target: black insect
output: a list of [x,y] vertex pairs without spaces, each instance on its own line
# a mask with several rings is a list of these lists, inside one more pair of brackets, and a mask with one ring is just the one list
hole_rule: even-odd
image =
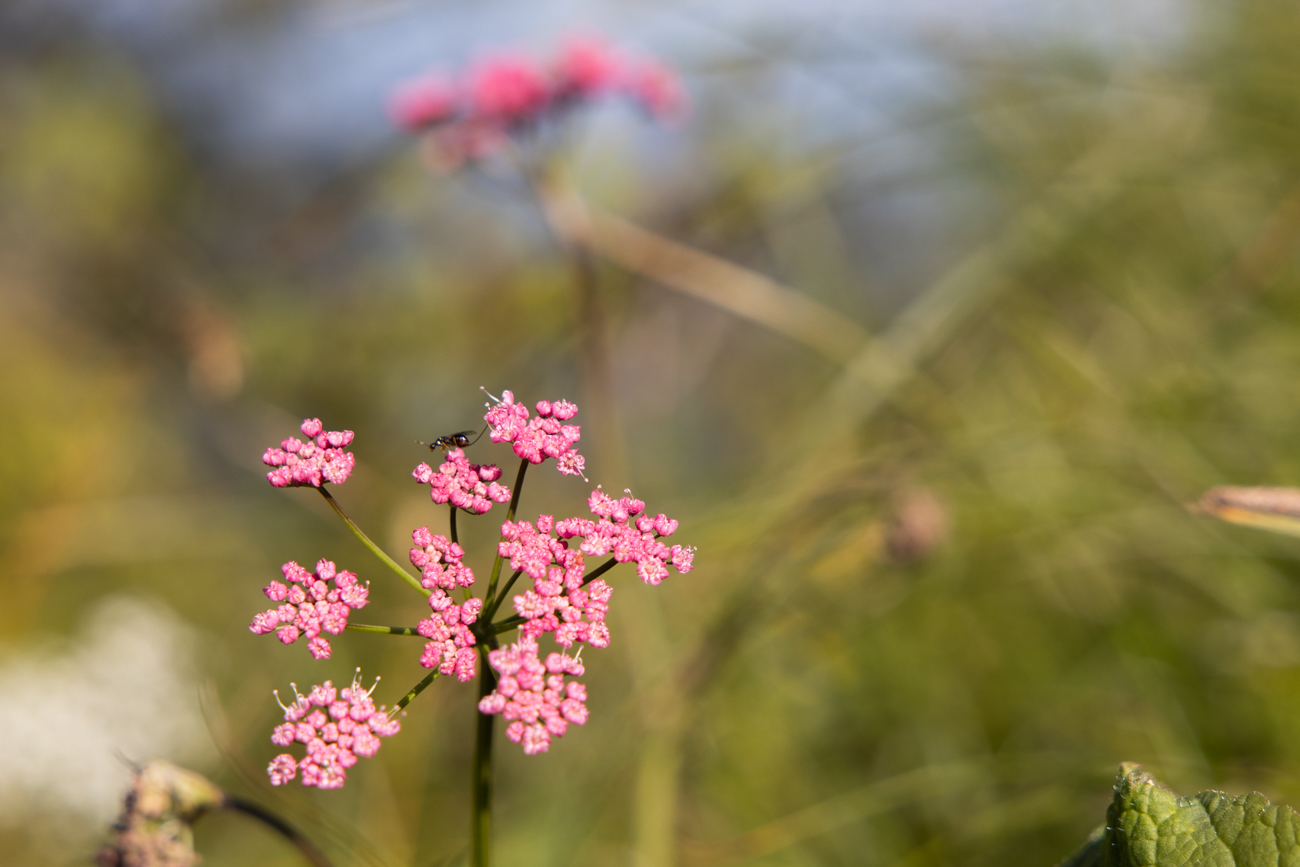
[[440,436],[432,442],[427,444],[431,451],[440,449],[445,453],[453,449],[466,447],[475,443],[487,430],[486,426],[471,441],[470,437],[476,433],[472,430],[463,431],[447,435]]

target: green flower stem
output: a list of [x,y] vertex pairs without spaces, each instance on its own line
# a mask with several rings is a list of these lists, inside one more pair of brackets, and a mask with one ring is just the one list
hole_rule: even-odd
[[[513,630],[526,621],[523,617],[516,615],[496,623],[490,624],[488,631],[490,635],[498,635]],[[611,558],[584,578],[583,586],[584,586],[607,572],[619,563],[615,559]],[[521,572],[516,572],[512,577],[488,613],[483,616],[483,620],[490,620],[503,600],[505,596]]]
[[612,558],[584,577],[583,587],[601,576],[618,564],[616,559]]
[[318,489],[321,494],[340,517],[364,545],[376,556],[396,573],[405,581],[426,597],[431,595],[431,591],[423,588],[419,581],[415,578],[374,543],[346,514],[322,483]]
[[[496,715],[477,713],[471,800],[471,864],[475,867],[490,867],[491,859],[492,793],[493,787],[492,748],[492,737]],[[489,644],[479,644],[481,670],[480,674],[479,693],[480,699],[493,691],[496,686],[496,680],[487,658]],[[496,646],[495,639],[489,643]]]
[[417,629],[410,627],[382,626],[378,625],[355,624],[348,624],[345,629],[363,632],[398,635],[415,636],[420,637]]
[[399,700],[390,713],[395,713],[403,709],[421,692],[433,682],[440,674],[439,670],[435,668],[423,679],[419,682],[405,695]]
[[506,596],[522,573],[523,570],[516,570],[502,589],[500,593],[491,603],[489,609],[481,615],[481,619],[490,623],[492,618],[495,614]]
[[525,618],[516,615],[498,623],[491,624],[490,629],[490,634],[497,635],[514,629],[525,622]]
[[[453,504],[449,504],[450,508],[449,527],[450,542],[458,545],[457,515],[458,507]],[[468,587],[461,587],[462,595],[464,601],[468,601],[471,595]]]
[[222,806],[226,809],[244,814],[265,824],[287,839],[304,857],[314,867],[332,867],[331,862],[310,840],[277,815],[255,803],[226,793]]
[[[471,864],[475,867],[490,867],[491,858],[492,793],[493,783],[492,756],[492,737],[496,715],[479,713],[477,717],[471,797]],[[488,650],[496,647],[495,632],[489,631],[488,640],[478,645],[480,656],[480,699],[495,690],[496,679],[487,658]],[[521,459],[506,519],[513,523],[517,511],[525,476],[529,463],[526,459]],[[485,598],[489,600],[497,600],[497,587],[504,560],[498,549]]]
[[[525,458],[521,460],[506,518],[506,522],[513,522],[515,517],[525,476],[529,463]],[[495,559],[485,599],[491,600],[496,598],[496,591],[503,563],[503,559],[498,549],[498,553]]]

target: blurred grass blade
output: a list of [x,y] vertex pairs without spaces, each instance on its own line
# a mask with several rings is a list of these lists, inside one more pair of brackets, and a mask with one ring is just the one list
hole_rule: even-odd
[[730,840],[715,842],[688,842],[684,848],[685,863],[692,865],[720,865],[743,862],[769,855],[813,837],[824,834],[907,804],[952,793],[979,783],[988,773],[988,763],[979,759],[934,766],[923,767],[871,783],[853,791],[839,795],[797,811]]
[[1098,145],[1069,166],[1037,199],[1013,215],[999,235],[979,247],[954,266],[901,313],[881,337],[866,344],[826,394],[821,412],[810,412],[808,436],[827,441],[844,437],[851,429],[872,415],[912,374],[916,366],[944,345],[962,323],[1017,279],[1024,267],[1051,256],[1090,218],[1130,187],[1135,178],[1157,165],[1167,165],[1196,140],[1207,116],[1204,101],[1188,95],[1142,98]]
[[1227,522],[1294,536],[1300,536],[1300,488],[1220,486],[1207,490],[1193,508],[1197,511],[1211,515]]
[[676,242],[613,215],[589,207],[567,182],[552,180],[537,187],[546,217],[558,235],[571,243],[580,244],[613,263],[797,341],[842,365],[857,356],[870,339],[868,332],[848,318],[804,294],[736,264]]

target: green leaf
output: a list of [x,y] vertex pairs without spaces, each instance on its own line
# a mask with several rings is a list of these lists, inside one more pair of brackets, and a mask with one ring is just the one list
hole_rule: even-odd
[[1262,794],[1252,793],[1235,797],[1211,790],[1189,797],[1179,797],[1146,774],[1136,764],[1122,764],[1104,831],[1094,834],[1082,849],[1062,864],[1076,867],[1241,867],[1300,867],[1300,815],[1287,806],[1272,806]]

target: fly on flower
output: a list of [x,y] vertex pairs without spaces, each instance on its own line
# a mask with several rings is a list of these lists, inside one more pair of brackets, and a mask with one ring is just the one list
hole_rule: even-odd
[[474,435],[476,431],[470,430],[462,431],[447,435],[440,436],[432,442],[427,444],[431,452],[440,449],[445,453],[453,449],[466,447],[475,444],[487,430],[487,426],[471,440],[470,436]]

